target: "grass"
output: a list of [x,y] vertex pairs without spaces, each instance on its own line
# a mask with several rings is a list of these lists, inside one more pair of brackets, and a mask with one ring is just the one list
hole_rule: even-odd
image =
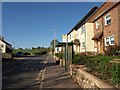
[[114,83],[112,84],[116,85],[118,85],[116,84],[120,85],[120,79],[118,79],[118,76],[120,75],[118,75],[120,72],[119,73],[120,68],[120,64],[115,63],[114,65],[114,63],[110,63],[111,60],[116,59],[120,59],[120,57],[118,56],[104,56],[100,55],[94,56],[85,56],[75,55],[74,58],[74,64],[84,65],[88,68],[87,71],[92,74],[98,77],[104,81],[109,83],[110,84]]
[[18,52],[22,52],[23,54],[26,53],[30,53],[30,55],[36,55],[36,52],[38,54],[43,52],[47,52],[50,51],[46,48],[41,49],[39,48],[36,48],[32,49],[15,49],[13,50],[13,54],[17,53]]

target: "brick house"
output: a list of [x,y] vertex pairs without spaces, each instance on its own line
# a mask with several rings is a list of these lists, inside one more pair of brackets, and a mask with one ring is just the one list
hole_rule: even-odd
[[94,48],[95,48],[95,52],[97,52],[99,54],[104,54],[106,51],[108,47],[113,46],[120,46],[120,1],[118,2],[106,2],[101,5],[102,6],[98,8],[98,9],[91,17],[88,21],[89,22],[93,22],[94,26],[94,37],[91,39],[95,41]]

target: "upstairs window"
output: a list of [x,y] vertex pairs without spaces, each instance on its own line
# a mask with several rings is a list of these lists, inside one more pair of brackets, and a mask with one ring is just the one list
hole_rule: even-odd
[[70,40],[71,38],[71,33],[70,35]]
[[82,47],[85,48],[85,42],[82,42]]
[[109,45],[109,38],[110,37],[106,38],[106,45]]
[[96,21],[96,29],[99,29],[100,25],[100,24],[99,20],[97,23]]
[[3,43],[2,45],[1,43],[0,49],[3,49],[4,47]]
[[111,23],[111,19],[110,14],[109,14],[105,16],[105,26],[108,25],[112,24]]
[[110,44],[113,45],[114,45],[114,36],[110,36]]
[[82,26],[81,29],[81,34],[85,33],[85,26]]

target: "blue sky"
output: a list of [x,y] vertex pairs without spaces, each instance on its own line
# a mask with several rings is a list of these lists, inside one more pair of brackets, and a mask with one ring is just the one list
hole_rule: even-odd
[[3,2],[2,5],[2,35],[4,36],[5,40],[12,44],[15,48],[20,48],[18,47],[24,48],[28,48],[42,46],[46,47],[50,46],[50,43],[53,39],[54,35],[52,31],[53,30],[55,30],[57,40],[60,41],[62,40],[62,34],[67,34],[78,22],[84,15],[88,13],[91,8],[95,6],[102,6],[100,5],[104,2],[15,2]]

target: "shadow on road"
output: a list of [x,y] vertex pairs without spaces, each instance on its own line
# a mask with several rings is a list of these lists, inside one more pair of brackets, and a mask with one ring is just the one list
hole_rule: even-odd
[[2,62],[2,85],[3,89],[8,88],[6,89],[11,88],[17,88],[15,89],[24,88],[35,88],[39,85],[36,84],[37,80],[35,80],[37,76],[41,69],[44,69],[42,68],[44,64],[44,60],[45,61],[43,58],[37,57],[20,57],[24,59],[17,59],[12,61],[6,60]]

